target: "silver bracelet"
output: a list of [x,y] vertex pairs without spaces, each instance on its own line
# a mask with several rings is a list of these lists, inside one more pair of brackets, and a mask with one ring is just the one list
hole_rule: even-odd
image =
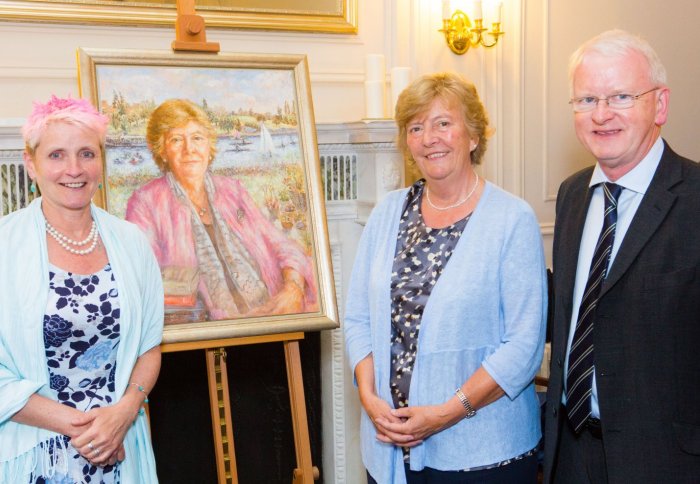
[[466,395],[462,392],[461,388],[456,388],[455,393],[467,412],[465,418],[471,418],[475,416],[477,412],[473,407],[470,402]]

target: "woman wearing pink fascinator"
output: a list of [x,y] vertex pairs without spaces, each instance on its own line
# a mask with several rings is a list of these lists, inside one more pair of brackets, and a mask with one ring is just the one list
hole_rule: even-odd
[[91,203],[102,177],[107,120],[87,100],[53,97],[46,103],[36,103],[22,131],[25,142],[24,164],[32,182],[32,190],[42,193],[29,206],[0,219],[0,407],[0,482],[63,482],[146,483],[157,482],[154,459],[143,405],[156,381],[161,363],[160,347],[163,321],[163,292],[159,268],[146,238],[137,227],[111,215]]

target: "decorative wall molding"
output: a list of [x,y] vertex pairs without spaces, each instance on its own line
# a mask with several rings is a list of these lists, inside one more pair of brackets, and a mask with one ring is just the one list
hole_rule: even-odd
[[[0,73],[0,79],[73,79],[77,78],[77,68],[47,67],[39,67],[28,65],[4,65]],[[320,71],[310,71],[311,80],[316,84],[364,84],[364,72],[357,70],[338,69],[336,70],[327,69]]]
[[60,68],[38,67],[12,66],[5,65],[0,72],[0,79],[12,79],[19,80],[24,79],[28,80],[37,79],[73,79],[77,78],[77,68],[73,69]]
[[[319,150],[323,150],[323,154],[349,153],[349,151],[359,153],[370,153],[379,152],[396,151],[396,146],[394,142],[387,142],[383,143],[337,143],[323,144],[319,143]],[[343,126],[347,125],[344,123],[339,123],[339,125]]]
[[[336,484],[345,482],[347,469],[346,460],[347,449],[346,442],[346,422],[344,408],[345,397],[344,393],[345,385],[345,358],[343,330],[341,328],[330,331],[330,347],[331,381],[330,396],[332,400],[332,417],[330,422],[325,421],[324,425],[328,426],[329,422],[332,428],[330,432],[333,439],[332,459],[333,473]],[[342,286],[343,274],[342,251],[340,240],[336,237],[331,237],[331,254],[334,276],[337,304],[343,308]],[[328,469],[329,462],[324,462],[324,468]]]
[[17,164],[22,163],[22,158],[23,150],[10,150],[0,149],[0,164],[4,164],[17,163]]
[[[275,31],[269,30],[264,31],[228,29],[210,27],[207,31],[207,39],[214,41],[241,40],[250,42],[251,38],[257,41],[267,41],[278,44],[282,41],[288,41],[298,42],[304,40],[324,42],[324,43],[341,45],[350,44],[361,45],[365,43],[356,34],[343,34],[312,32]],[[130,26],[126,25],[116,26],[94,24],[90,25],[83,24],[79,26],[82,35],[93,36],[97,38],[109,35],[128,37],[137,37],[136,45],[139,38],[169,38],[168,42],[163,47],[167,49],[170,45],[170,40],[174,39],[175,33],[172,26]],[[65,24],[5,21],[1,22],[3,30],[9,33],[24,33],[28,31],[38,35],[64,36],[69,38],[75,36],[75,29],[67,28]],[[239,49],[236,51],[243,51],[246,49]]]
[[364,85],[364,72],[360,70],[333,69],[335,70],[328,69],[323,70],[310,70],[310,78],[314,84],[322,83],[327,84],[344,84],[355,83]]
[[550,171],[549,140],[550,124],[549,109],[549,78],[550,58],[549,43],[551,34],[550,30],[549,17],[550,4],[549,0],[542,0],[542,16],[541,23],[543,27],[543,39],[540,56],[541,55],[543,68],[541,86],[542,84],[542,119],[543,137],[541,142],[542,154],[543,185],[542,189],[544,202],[555,202],[557,197],[556,193],[550,193],[549,189],[550,177]]
[[554,222],[550,222],[548,223],[541,223],[539,224],[541,233],[543,237],[548,236],[552,236],[554,233]]

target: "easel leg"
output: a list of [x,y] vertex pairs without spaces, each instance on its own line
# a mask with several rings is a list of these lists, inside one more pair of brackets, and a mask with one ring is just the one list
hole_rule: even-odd
[[206,349],[206,356],[211,413],[214,438],[218,480],[220,484],[237,484],[238,482],[232,426],[231,411],[226,364],[226,348]]
[[291,407],[297,467],[294,471],[293,484],[313,484],[314,479],[318,479],[319,475],[318,468],[312,466],[310,442],[304,393],[299,344],[297,340],[284,341],[285,356]]

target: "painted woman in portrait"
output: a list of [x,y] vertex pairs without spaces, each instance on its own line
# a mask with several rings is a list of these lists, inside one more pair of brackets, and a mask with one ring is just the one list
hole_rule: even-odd
[[243,317],[309,312],[317,310],[313,265],[310,257],[301,246],[265,217],[241,182],[235,178],[211,174],[210,166],[216,155],[217,134],[207,115],[199,106],[185,99],[172,99],[164,102],[154,110],[148,122],[146,138],[155,163],[164,174],[134,191],[127,203],[126,219],[139,225],[147,235],[160,265],[164,281],[166,307],[195,311],[206,311],[206,319],[215,320]]

